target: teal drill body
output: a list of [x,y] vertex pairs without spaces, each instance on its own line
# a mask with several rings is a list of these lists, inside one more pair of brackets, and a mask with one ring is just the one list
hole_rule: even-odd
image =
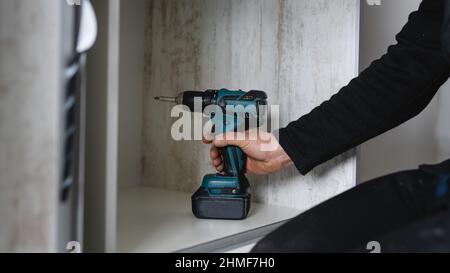
[[[203,180],[202,185],[205,189],[209,189],[210,194],[225,194],[230,192],[226,189],[237,189],[240,187],[238,177],[240,173],[245,173],[246,156],[239,147],[229,146],[220,150],[224,164],[224,172],[227,176],[221,175],[206,175]],[[226,112],[228,106],[232,106],[236,110],[236,106],[244,106],[250,112],[249,114],[257,117],[256,108],[246,106],[254,105],[254,101],[241,101],[238,99],[244,97],[247,92],[239,91],[231,91],[226,89],[222,89],[217,92],[216,105],[220,106],[220,103],[226,100],[226,106],[222,104],[221,108],[225,110],[222,116],[219,117],[215,115],[211,117],[215,129],[214,134],[216,135],[229,132],[233,132],[244,122],[242,115],[234,115],[234,111],[230,113]]]
[[[192,196],[192,210],[195,216],[199,218],[220,219],[242,219],[246,218],[250,208],[251,198],[249,183],[245,175],[246,156],[240,148],[235,146],[229,146],[219,149],[223,164],[223,173],[209,174],[205,175],[200,187]],[[191,111],[195,111],[194,102],[202,102],[202,112],[207,107],[214,104],[218,110],[211,114],[211,118],[213,125],[213,132],[215,135],[229,132],[233,132],[247,130],[254,126],[259,126],[261,117],[262,107],[267,105],[267,96],[265,92],[261,91],[253,91],[245,92],[241,90],[234,91],[225,89],[218,90],[208,90],[203,92],[197,91],[186,91],[181,93],[177,98],[173,98],[175,102],[188,106]],[[173,100],[170,98],[158,97],[159,100]],[[221,115],[216,114],[217,111],[221,111]],[[251,119],[257,122],[250,122]]]

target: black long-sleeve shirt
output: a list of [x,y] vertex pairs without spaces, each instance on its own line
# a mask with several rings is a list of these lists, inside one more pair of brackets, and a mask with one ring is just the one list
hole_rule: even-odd
[[408,22],[396,37],[397,44],[389,47],[387,53],[378,60],[374,61],[369,67],[336,94],[306,115],[291,123],[285,128],[280,129],[279,142],[301,173],[305,174],[318,165],[374,137],[395,127],[420,113],[429,103],[439,88],[450,77],[450,63],[446,57],[450,56],[450,6],[446,2],[450,0],[424,0],[421,4],[419,10],[410,15]]

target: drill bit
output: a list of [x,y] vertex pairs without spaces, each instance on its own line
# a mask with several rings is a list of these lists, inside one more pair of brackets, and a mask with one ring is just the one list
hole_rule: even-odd
[[154,98],[154,99],[159,101],[166,102],[177,103],[177,97],[160,96],[159,96],[155,97]]
[[183,104],[183,96],[184,92],[182,92],[177,95],[177,96],[174,97],[170,96],[158,96],[154,97],[155,100],[163,102],[175,103],[176,104]]

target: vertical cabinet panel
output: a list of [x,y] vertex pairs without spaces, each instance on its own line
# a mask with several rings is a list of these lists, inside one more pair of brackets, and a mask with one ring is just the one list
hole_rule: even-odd
[[61,75],[63,64],[61,53],[61,37],[63,28],[62,15],[62,2],[54,0],[16,1],[0,1],[0,208],[0,252],[54,252],[58,250],[58,193],[60,177],[61,148],[61,106],[63,101]]

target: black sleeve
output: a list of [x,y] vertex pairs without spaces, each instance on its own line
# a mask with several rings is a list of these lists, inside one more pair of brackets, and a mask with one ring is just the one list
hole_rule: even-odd
[[396,37],[397,44],[389,47],[387,54],[372,63],[369,68],[364,71],[330,99],[296,121],[292,122],[285,128],[280,129],[279,141],[300,172],[305,174],[318,165],[402,123],[420,113],[431,100],[439,88],[449,78],[450,66],[444,57],[441,45],[441,36],[444,13],[444,0],[424,0],[418,10],[410,15],[408,22]]

